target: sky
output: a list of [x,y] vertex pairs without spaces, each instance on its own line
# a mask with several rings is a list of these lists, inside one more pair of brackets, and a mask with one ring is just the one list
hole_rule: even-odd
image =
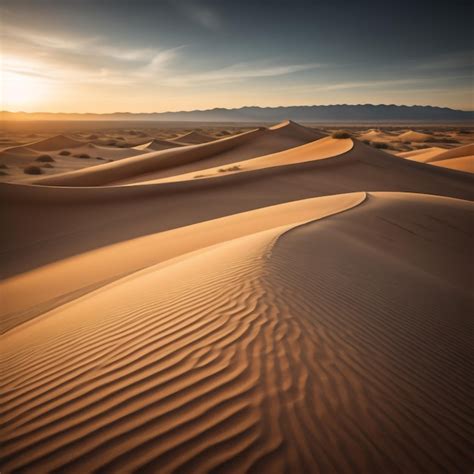
[[474,37],[472,33],[473,2],[461,0],[440,1],[330,0],[238,0],[2,0],[0,8],[1,110],[34,112],[156,112],[250,106],[275,106],[373,103],[378,104],[432,105],[469,110],[474,110],[473,84]]

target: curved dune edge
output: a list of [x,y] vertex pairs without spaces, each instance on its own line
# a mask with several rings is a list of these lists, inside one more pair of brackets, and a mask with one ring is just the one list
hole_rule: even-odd
[[474,144],[469,144],[446,150],[442,148],[436,147],[397,154],[397,155],[407,159],[436,166],[447,168],[470,173],[474,173]]
[[397,153],[396,156],[398,156],[409,159],[415,161],[425,163],[431,159],[446,151],[446,149],[439,147],[430,147],[430,148],[408,151],[410,152],[405,152]]
[[442,160],[438,160],[430,163],[434,166],[444,167],[447,168],[466,172],[470,173],[474,173],[474,155],[469,156],[464,156],[456,158],[450,158]]
[[277,205],[238,214],[122,242],[59,261],[5,280],[0,285],[0,290],[4,296],[2,306],[2,333],[45,312],[52,307],[63,304],[123,276],[194,251],[226,241],[278,227],[303,222],[310,219],[320,219],[351,208],[361,203],[365,198],[365,193],[360,193],[315,198]]
[[45,473],[58,468],[65,472],[120,471],[155,472],[304,472],[465,472],[473,462],[467,417],[470,398],[468,382],[472,367],[468,289],[458,285],[472,272],[464,252],[473,204],[455,199],[399,193],[370,193],[363,205],[316,222],[276,228],[230,240],[127,277],[51,312],[48,316],[2,337],[5,364],[2,372],[3,468]]
[[285,166],[312,161],[322,160],[336,157],[348,152],[354,147],[354,142],[350,139],[334,139],[330,137],[326,137],[307,144],[272,154],[237,162],[231,163],[224,166],[219,166],[184,174],[177,175],[166,178],[138,182],[133,184],[153,184],[183,181],[206,178],[217,178],[222,176],[259,170],[281,166]]

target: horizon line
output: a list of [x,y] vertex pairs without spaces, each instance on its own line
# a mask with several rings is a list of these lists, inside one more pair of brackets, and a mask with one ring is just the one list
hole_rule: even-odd
[[378,104],[366,103],[358,103],[354,104],[346,103],[337,103],[335,104],[308,104],[281,106],[270,106],[248,105],[237,107],[217,107],[202,109],[181,110],[173,111],[169,110],[161,112],[156,111],[150,112],[135,112],[125,111],[103,112],[61,112],[37,111],[29,112],[21,110],[17,111],[5,110],[0,111],[1,114],[7,113],[16,114],[43,114],[86,115],[111,115],[118,114],[143,115],[162,114],[181,113],[204,112],[219,110],[233,111],[251,108],[268,109],[273,109],[313,107],[359,106],[386,107],[401,107],[412,108],[416,107],[425,108],[434,108],[464,112],[474,112],[474,109],[458,109],[450,107],[435,105],[424,105],[414,104],[410,105],[402,104],[388,104],[382,103]]

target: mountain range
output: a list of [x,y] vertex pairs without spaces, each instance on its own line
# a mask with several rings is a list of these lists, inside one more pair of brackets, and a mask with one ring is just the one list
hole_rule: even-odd
[[303,122],[401,122],[465,122],[474,120],[474,111],[457,110],[449,108],[429,106],[381,105],[364,104],[355,105],[327,105],[266,107],[248,106],[234,109],[218,108],[202,110],[155,113],[139,113],[121,112],[101,114],[87,113],[47,113],[39,112],[31,113],[2,111],[1,116],[2,120],[122,120],[213,122],[275,122],[287,119]]

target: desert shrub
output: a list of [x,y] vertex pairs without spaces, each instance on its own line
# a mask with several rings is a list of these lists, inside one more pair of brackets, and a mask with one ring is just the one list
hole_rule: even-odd
[[40,167],[44,168],[54,168],[54,166],[50,163],[46,163]]
[[84,153],[82,154],[77,154],[73,155],[74,157],[84,159],[89,159],[90,157],[90,155]]
[[339,139],[344,139],[351,138],[351,134],[349,132],[342,130],[338,130],[340,131],[335,131],[331,136],[332,138]]
[[0,164],[0,169],[8,169],[8,166],[5,164]]
[[36,175],[42,174],[43,171],[42,170],[39,166],[31,165],[24,168],[24,172],[25,174]]
[[432,137],[426,141],[433,143],[447,143],[456,144],[461,143],[457,140],[452,138],[446,137]]
[[240,166],[239,165],[235,165],[227,168],[221,168],[217,171],[222,172],[227,172],[236,171],[240,170]]
[[469,134],[472,132],[470,130],[462,129],[457,132],[460,134],[464,134],[462,135]]
[[72,153],[70,151],[66,150],[61,150],[63,151],[59,152],[59,155],[62,156],[68,156]]
[[43,155],[39,155],[41,156],[37,157],[35,161],[41,162],[44,163],[48,163],[55,162],[55,160],[49,155],[45,154]]
[[378,149],[388,149],[390,148],[388,144],[383,142],[372,142],[372,146]]
[[0,170],[0,176],[6,176],[9,174],[5,171]]
[[99,160],[105,160],[103,157],[97,156],[96,159]]
[[371,144],[370,140],[362,140],[363,143],[367,145],[370,145]]

